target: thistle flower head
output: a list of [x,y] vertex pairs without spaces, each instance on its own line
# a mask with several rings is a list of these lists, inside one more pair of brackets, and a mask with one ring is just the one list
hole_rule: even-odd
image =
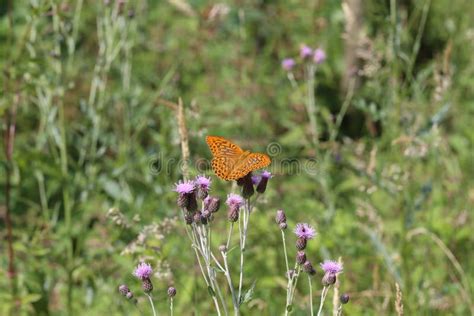
[[277,224],[286,223],[286,216],[283,210],[277,210],[277,211],[276,215],[275,220]]
[[187,181],[179,181],[179,182],[175,184],[175,187],[174,191],[178,192],[181,195],[189,194],[194,192],[195,188],[195,184],[193,181],[189,180]]
[[149,279],[153,272],[152,266],[144,262],[143,262],[139,264],[134,271],[133,275],[142,280]]
[[260,183],[261,177],[260,175],[259,175],[252,175],[252,181],[253,185],[258,185],[259,181]]
[[335,274],[340,273],[343,269],[341,264],[335,261],[329,260],[325,260],[324,262],[320,264],[320,265],[322,269],[325,273]]
[[240,195],[232,193],[229,193],[227,197],[226,203],[229,207],[234,208],[239,208],[244,204],[244,200]]
[[296,64],[295,60],[291,58],[286,58],[284,59],[283,59],[281,64],[283,69],[286,71],[290,71]]
[[176,296],[177,292],[176,288],[172,287],[169,287],[167,291],[168,296],[171,298],[174,298],[172,297]]
[[342,304],[347,304],[349,302],[350,298],[350,296],[346,293],[345,293],[340,296],[340,300]]
[[195,184],[199,189],[207,191],[210,189],[211,181],[211,179],[201,175],[198,175],[195,180]]
[[314,51],[313,59],[316,64],[320,64],[324,62],[326,58],[326,54],[324,50],[320,48],[319,48]]
[[298,223],[294,231],[297,237],[302,239],[309,240],[315,237],[316,233],[315,229],[308,224],[306,223]]
[[315,268],[314,270],[313,266],[310,261],[306,260],[303,264],[303,271],[311,275],[314,275],[315,273]]
[[304,59],[310,57],[313,53],[312,49],[308,46],[304,44],[303,43],[300,47],[300,57]]
[[306,255],[304,251],[298,251],[296,255],[296,262],[301,265],[302,263],[303,265],[306,261],[307,260]]
[[266,170],[265,170],[261,173],[261,177],[263,178],[270,179],[272,176],[271,172],[270,172]]

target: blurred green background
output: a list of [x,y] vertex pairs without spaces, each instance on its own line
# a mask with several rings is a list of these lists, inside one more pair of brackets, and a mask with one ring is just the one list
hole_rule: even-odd
[[[180,97],[185,107],[193,174],[212,174],[214,195],[225,198],[232,185],[216,178],[210,169],[197,162],[211,158],[204,139],[207,134],[227,137],[246,149],[261,152],[271,149],[273,178],[251,221],[245,287],[256,281],[254,298],[241,308],[244,315],[281,315],[285,305],[285,266],[278,227],[273,223],[276,209],[285,209],[291,229],[300,220],[316,226],[319,236],[309,245],[308,254],[313,262],[342,257],[344,266],[340,287],[352,297],[344,309],[346,315],[395,315],[395,283],[400,283],[406,315],[473,315],[474,260],[472,256],[474,188],[473,140],[474,98],[474,10],[472,0],[368,1],[289,0],[207,1],[200,0],[124,1],[1,0],[0,5],[1,126],[4,137],[1,154],[0,235],[0,315],[138,315],[139,311],[116,291],[119,284],[126,283],[135,292],[145,316],[150,314],[138,282],[131,274],[138,261],[145,260],[155,267],[155,296],[159,313],[167,313],[166,287],[173,284],[178,290],[175,306],[176,315],[213,315],[214,311],[178,214],[172,185],[182,178],[180,142],[175,107]],[[326,60],[316,68],[315,76],[308,75],[309,62],[304,63],[298,55],[302,43],[326,51]],[[309,315],[307,283],[299,283],[293,315]],[[225,234],[226,221],[224,209],[216,218],[217,233]],[[297,64],[289,74],[281,67],[282,58],[295,58]],[[9,256],[8,216],[11,220],[14,257]],[[290,258],[294,257],[293,236],[289,236]],[[331,293],[326,306],[326,316],[332,312]],[[239,257],[231,255],[231,267],[237,267]],[[314,284],[317,295],[321,289],[318,274]],[[284,168],[288,161],[304,168]]]

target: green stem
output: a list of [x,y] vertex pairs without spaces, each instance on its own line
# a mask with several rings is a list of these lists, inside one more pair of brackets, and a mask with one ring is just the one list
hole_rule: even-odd
[[312,282],[311,277],[308,273],[309,292],[310,298],[310,315],[312,316],[314,315],[313,306],[313,302],[312,297],[313,299],[312,290]]
[[157,316],[153,301],[151,295],[147,294],[146,295],[148,298],[152,309],[153,315],[153,316]]

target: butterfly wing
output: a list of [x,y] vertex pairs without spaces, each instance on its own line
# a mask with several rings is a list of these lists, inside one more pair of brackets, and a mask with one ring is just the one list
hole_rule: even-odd
[[216,136],[207,136],[206,141],[214,157],[226,157],[238,159],[244,151],[240,147],[234,144],[226,139],[222,137]]
[[245,176],[250,172],[263,168],[267,166],[271,163],[271,159],[265,154],[259,153],[250,153],[245,156],[242,160],[237,162],[228,175],[227,175],[225,180],[236,180],[241,178]]
[[214,157],[211,162],[211,165],[213,170],[218,177],[224,180],[233,180],[228,177],[231,173],[233,169],[236,164],[237,160],[230,158],[222,156],[218,157]]

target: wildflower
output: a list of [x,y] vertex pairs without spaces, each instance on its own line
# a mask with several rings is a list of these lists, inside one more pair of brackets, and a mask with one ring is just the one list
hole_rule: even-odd
[[291,71],[292,69],[296,64],[296,62],[291,58],[285,58],[284,60],[283,58],[282,64],[281,62],[282,68],[286,71]]
[[227,198],[226,203],[230,208],[235,208],[239,209],[244,204],[244,200],[241,196],[237,194],[231,193],[232,194],[228,194]]
[[302,59],[306,59],[310,57],[313,53],[312,49],[308,46],[304,44],[303,43],[300,47],[300,56]]
[[172,287],[169,287],[167,291],[168,296],[171,298],[174,298],[172,297],[176,296],[177,292],[176,288]]
[[326,58],[326,54],[324,50],[320,48],[319,48],[314,51],[313,59],[316,64],[320,64],[324,62]]
[[303,271],[311,275],[314,275],[316,271],[315,270],[313,266],[310,261],[306,260],[303,265]]
[[329,260],[325,260],[324,262],[320,264],[320,265],[322,269],[325,273],[335,274],[340,273],[343,269],[341,264],[335,261]]
[[277,211],[276,215],[275,220],[277,224],[286,223],[286,216],[283,210],[277,210]]
[[177,203],[179,207],[184,208],[185,208],[190,212],[194,212],[197,208],[197,203],[195,197],[195,183],[192,181],[181,181],[175,184],[175,190],[179,195],[177,199]]
[[350,296],[346,293],[345,293],[340,296],[340,300],[342,304],[347,304],[349,302],[350,298]]
[[204,209],[210,211],[208,212],[214,213],[218,211],[220,207],[220,199],[216,197],[207,196],[204,200]]
[[316,233],[315,229],[308,224],[306,223],[298,223],[294,231],[297,237],[301,239],[309,240],[315,237]]
[[281,223],[280,222],[279,226],[281,230],[286,230],[287,228],[287,223],[285,222]]
[[133,274],[135,276],[143,281],[144,280],[150,278],[151,274],[152,276],[153,271],[152,267],[148,264],[144,262],[141,262],[136,268]]
[[261,177],[260,175],[259,175],[252,175],[252,181],[253,185],[258,185],[259,181],[260,183]]
[[302,263],[303,265],[306,261],[306,255],[304,251],[298,251],[296,257],[296,262],[301,265]]
[[197,190],[197,196],[199,199],[203,199],[206,198],[210,189],[211,181],[211,179],[201,175],[197,177],[196,176],[195,183]]
[[268,171],[264,170],[261,175],[261,179],[257,186],[256,191],[260,193],[264,193],[266,189],[268,181],[272,176],[272,174]]

